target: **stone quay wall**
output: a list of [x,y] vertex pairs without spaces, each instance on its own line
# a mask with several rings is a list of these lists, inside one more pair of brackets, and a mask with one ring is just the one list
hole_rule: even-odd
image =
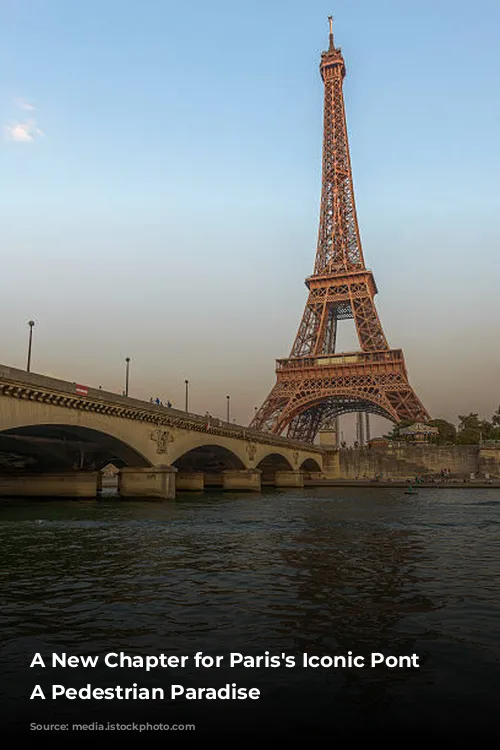
[[416,476],[439,475],[442,469],[448,470],[452,478],[462,479],[469,478],[471,474],[483,477],[487,475],[492,478],[500,478],[500,445],[494,447],[464,446],[451,445],[447,446],[394,444],[385,449],[373,448],[347,449],[330,451],[325,455],[324,472],[326,477],[344,479],[374,479],[381,476],[386,479],[410,479]]
[[481,474],[488,474],[492,477],[496,478],[500,477],[500,444],[497,445],[485,443],[481,448],[479,453],[478,470]]

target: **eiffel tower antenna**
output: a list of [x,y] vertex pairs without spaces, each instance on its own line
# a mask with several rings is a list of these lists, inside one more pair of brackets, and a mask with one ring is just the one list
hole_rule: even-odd
[[[321,54],[320,72],[324,85],[324,118],[322,178],[318,240],[313,274],[305,280],[309,296],[289,358],[277,360],[275,385],[252,421],[252,427],[312,443],[320,428],[341,414],[353,412],[373,413],[387,418],[396,423],[406,420],[426,422],[430,417],[409,383],[402,349],[389,348],[374,302],[377,289],[372,272],[365,265],[356,210],[343,93],[343,82],[346,71],[341,49],[335,47],[333,36],[333,18],[329,16],[329,49]],[[359,345],[359,350],[346,354],[336,352],[338,320],[354,319]]]
[[329,51],[333,50],[334,49],[333,28],[333,17],[331,14],[329,17],[328,15],[329,27]]

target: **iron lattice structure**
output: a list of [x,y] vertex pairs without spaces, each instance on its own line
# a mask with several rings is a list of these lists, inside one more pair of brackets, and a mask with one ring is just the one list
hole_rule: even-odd
[[[321,426],[327,424],[340,414],[359,411],[378,414],[398,423],[404,420],[427,421],[430,417],[409,383],[402,350],[389,348],[374,302],[377,289],[372,272],[365,267],[356,211],[343,94],[345,65],[341,50],[334,45],[332,21],[330,17],[329,49],[321,54],[320,71],[324,85],[324,125],[322,183],[318,243],[313,274],[305,282],[309,292],[305,310],[289,358],[277,360],[276,383],[250,425],[254,428],[279,434],[285,433],[292,438],[312,442]],[[350,318],[354,319],[360,347],[359,352],[336,354],[337,321]]]

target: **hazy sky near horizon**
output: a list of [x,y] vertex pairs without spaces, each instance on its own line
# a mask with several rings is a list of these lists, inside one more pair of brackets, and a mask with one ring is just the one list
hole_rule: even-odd
[[[121,392],[127,355],[131,357],[131,396],[167,398],[182,409],[185,377],[190,380],[191,410],[225,416],[226,394],[231,394],[233,418],[246,424],[274,382],[274,359],[288,355],[307,298],[303,279],[313,271],[320,193],[323,89],[318,70],[320,53],[327,45],[327,15],[333,12],[336,44],[342,48],[348,70],[344,87],[358,214],[366,263],[375,273],[378,309],[390,344],[404,349],[411,382],[433,416],[455,419],[459,412],[477,411],[486,417],[500,404],[500,136],[500,4],[495,0],[371,0],[207,2],[100,0],[72,3],[65,0],[0,0],[0,317],[1,363],[25,367],[29,318],[35,319],[32,370]],[[340,348],[351,348],[347,333]]]

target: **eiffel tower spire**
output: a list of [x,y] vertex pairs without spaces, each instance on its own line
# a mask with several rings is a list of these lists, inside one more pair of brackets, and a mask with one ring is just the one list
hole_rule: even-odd
[[329,26],[329,51],[333,51],[334,49],[333,27],[333,16],[329,15],[331,16],[328,16]]
[[324,123],[322,187],[320,209],[320,218],[315,269],[316,274],[352,268],[364,268],[364,262],[355,205],[343,94],[343,80],[345,76],[345,65],[341,50],[334,47],[332,24],[332,17],[329,17],[330,24],[329,49],[321,54],[320,73],[324,83]]
[[[345,412],[362,411],[383,415],[395,422],[405,420],[426,421],[429,416],[408,382],[403,352],[389,348],[374,302],[377,289],[372,272],[365,267],[356,209],[343,92],[343,82],[346,71],[341,49],[335,47],[332,20],[329,16],[329,49],[321,54],[320,72],[324,85],[324,118],[322,180],[319,227],[314,272],[305,281],[309,296],[289,358],[277,361],[277,382],[252,422],[253,427],[280,434],[285,431],[291,437],[312,441],[323,423]],[[354,318],[360,351],[340,356],[336,351],[338,320]]]

